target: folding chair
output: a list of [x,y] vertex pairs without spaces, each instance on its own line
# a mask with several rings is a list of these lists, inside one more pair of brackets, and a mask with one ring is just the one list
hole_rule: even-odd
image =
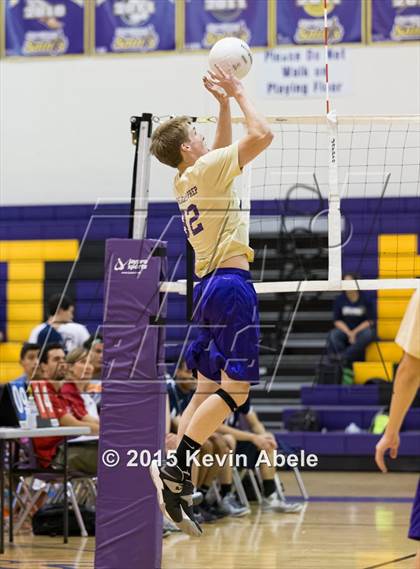
[[[300,490],[301,494],[305,501],[309,501],[309,497],[299,469],[296,465],[296,467],[292,467],[296,480]],[[293,454],[297,451],[291,447],[280,440],[278,442],[281,450],[287,457],[289,454]],[[276,472],[275,482],[282,490],[283,486],[279,478],[276,482],[277,473]]]
[[[241,476],[236,467],[232,465],[232,483],[235,491],[242,505],[247,508],[251,508],[248,500],[246,494],[242,481]],[[219,488],[219,484],[217,480],[213,480],[211,488],[215,495],[217,503],[221,503],[222,499]]]
[[[19,440],[19,448],[23,451],[25,458],[23,464],[19,458],[19,451],[14,456],[14,474],[19,476],[19,482],[14,493],[14,514],[16,510],[18,517],[15,526],[16,531],[20,529],[25,521],[31,514],[42,494],[47,493],[46,503],[59,503],[64,497],[63,481],[64,473],[61,469],[41,468],[38,463],[31,439]],[[85,493],[90,492],[94,502],[96,495],[96,488],[93,480],[83,472],[68,472],[68,479],[66,491],[76,517],[82,537],[87,537],[88,535],[80,510],[74,486],[75,482]],[[35,480],[37,484],[38,488],[34,487]]]

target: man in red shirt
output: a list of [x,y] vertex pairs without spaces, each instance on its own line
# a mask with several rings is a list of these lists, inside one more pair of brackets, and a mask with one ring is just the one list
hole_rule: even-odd
[[[60,344],[49,344],[42,351],[39,359],[40,375],[43,379],[31,383],[36,403],[41,417],[50,419],[52,425],[69,426],[90,426],[92,434],[98,434],[100,427],[84,417],[76,418],[72,413],[71,407],[59,392],[67,371],[64,351]],[[51,465],[63,465],[63,451],[60,445],[63,441],[63,437],[46,437],[44,438],[33,438],[33,444],[41,467],[47,467]],[[71,470],[76,470],[96,475],[97,455],[97,445],[77,445],[68,449],[68,465]]]

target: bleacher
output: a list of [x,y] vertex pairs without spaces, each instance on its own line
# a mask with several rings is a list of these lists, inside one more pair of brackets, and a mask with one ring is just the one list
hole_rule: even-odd
[[[320,459],[320,468],[335,470],[354,470],[375,469],[372,458],[379,437],[369,432],[372,420],[377,413],[389,404],[391,396],[391,390],[382,385],[337,386],[314,386],[302,388],[301,393],[302,408],[309,408],[316,413],[320,424],[321,432],[282,432],[277,434],[279,441],[293,448],[303,449],[308,453],[315,453]],[[393,469],[417,472],[420,465],[419,455],[420,451],[420,397],[417,397],[417,406],[409,411],[403,423],[400,435],[399,462],[392,465]],[[282,417],[285,424],[296,411],[295,408],[283,408]],[[354,422],[363,432],[357,433],[345,432],[346,427]]]

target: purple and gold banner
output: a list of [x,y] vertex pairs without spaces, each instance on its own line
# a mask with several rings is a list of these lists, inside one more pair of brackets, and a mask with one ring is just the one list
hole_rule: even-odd
[[268,2],[261,0],[185,0],[185,48],[190,49],[209,49],[220,39],[227,36],[233,36],[238,37],[252,46],[268,46]]
[[175,49],[175,0],[96,0],[95,15],[95,52],[100,53],[148,52]]
[[[295,44],[299,45],[324,43],[324,0],[276,0],[277,13],[276,32],[277,44]],[[363,17],[362,0],[328,0],[328,12],[329,44],[348,43],[357,43],[362,41]]]
[[372,0],[371,5],[369,40],[373,42],[382,42],[386,41],[399,42],[420,40],[420,0]]
[[70,54],[84,54],[84,40],[85,0],[6,0],[5,9],[6,43],[6,56],[58,56]]

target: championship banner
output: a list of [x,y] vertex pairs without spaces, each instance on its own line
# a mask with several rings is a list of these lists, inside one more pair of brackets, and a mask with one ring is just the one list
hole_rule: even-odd
[[185,48],[190,49],[209,49],[219,40],[227,36],[235,36],[245,41],[252,46],[268,46],[268,2],[257,0],[185,0]]
[[58,56],[70,54],[84,54],[84,31],[85,9],[86,4],[85,0],[5,0],[6,56]]
[[374,42],[384,42],[386,41],[399,42],[420,40],[420,0],[372,0],[371,5],[369,32],[369,41]]
[[175,0],[96,0],[95,17],[95,52],[100,53],[107,53],[148,52],[175,49]]
[[[324,44],[324,0],[276,0],[277,15],[276,32],[277,44]],[[329,44],[346,43],[356,43],[362,41],[363,17],[362,0],[328,0],[328,11]]]

